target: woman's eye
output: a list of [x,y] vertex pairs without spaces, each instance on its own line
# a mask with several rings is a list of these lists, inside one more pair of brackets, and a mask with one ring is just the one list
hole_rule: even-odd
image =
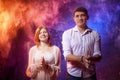
[[44,32],[42,33],[46,33],[48,32]]

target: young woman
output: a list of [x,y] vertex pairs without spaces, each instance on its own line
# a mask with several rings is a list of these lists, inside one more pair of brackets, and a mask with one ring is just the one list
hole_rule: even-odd
[[47,28],[45,26],[41,26],[36,29],[36,30],[34,39],[36,43],[36,45],[30,48],[29,53],[29,59],[28,66],[26,72],[27,76],[31,78],[31,80],[56,80],[56,79],[58,76],[60,72],[60,49],[56,46],[51,44],[50,39],[50,35]]

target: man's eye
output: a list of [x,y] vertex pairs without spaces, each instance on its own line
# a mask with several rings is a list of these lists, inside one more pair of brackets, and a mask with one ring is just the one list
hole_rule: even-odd
[[74,16],[77,18],[78,17],[85,17],[87,15],[84,14],[80,14],[82,15],[78,15]]
[[79,15],[76,15],[76,17],[79,17]]
[[80,15],[83,16],[87,16],[84,14]]

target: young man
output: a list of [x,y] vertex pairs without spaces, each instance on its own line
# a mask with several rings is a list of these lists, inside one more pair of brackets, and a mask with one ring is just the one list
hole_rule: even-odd
[[68,80],[98,80],[96,79],[95,64],[96,62],[100,61],[101,57],[100,42],[100,38],[99,34],[95,31],[89,28],[88,29],[87,22],[88,18],[89,20],[89,16],[87,10],[83,7],[78,7],[78,8],[74,10],[74,20],[76,24],[76,26],[75,27],[68,30],[67,30],[63,33],[62,40],[63,49],[64,53],[63,53],[65,58],[67,62],[67,68],[68,76]]

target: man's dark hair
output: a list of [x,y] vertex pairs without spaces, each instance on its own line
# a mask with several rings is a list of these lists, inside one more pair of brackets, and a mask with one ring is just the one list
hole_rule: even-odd
[[88,17],[88,12],[86,8],[82,7],[79,7],[75,9],[74,12],[74,16],[75,14],[75,12],[84,12]]

